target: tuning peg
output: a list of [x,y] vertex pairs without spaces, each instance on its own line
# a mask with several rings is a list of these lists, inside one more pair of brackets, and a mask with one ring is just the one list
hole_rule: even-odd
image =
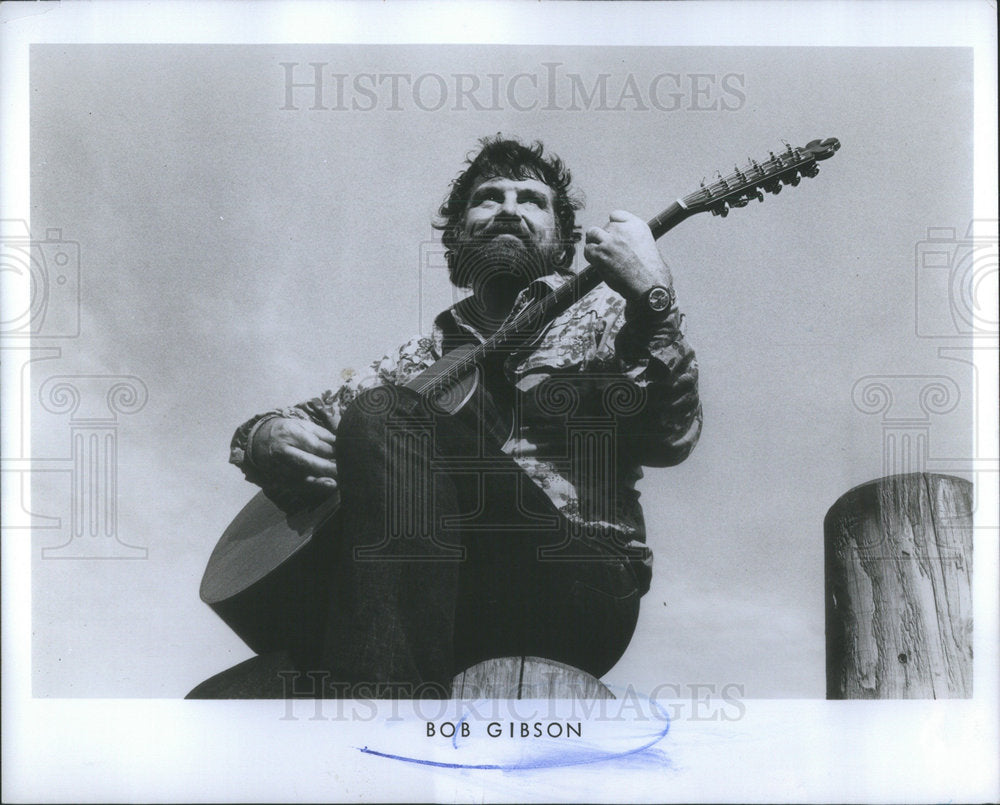
[[754,190],[754,194],[758,202],[764,202],[764,193],[759,189]]
[[813,162],[801,170],[802,175],[808,178],[812,178],[818,175],[820,169],[818,165],[814,162]]
[[727,202],[723,202],[712,208],[712,214],[718,216],[725,217],[728,215],[730,206]]

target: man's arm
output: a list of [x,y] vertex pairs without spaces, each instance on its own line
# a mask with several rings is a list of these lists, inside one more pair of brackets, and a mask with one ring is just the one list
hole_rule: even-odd
[[620,436],[622,446],[644,466],[674,466],[687,458],[697,442],[702,428],[702,410],[698,389],[698,367],[695,354],[681,332],[682,316],[674,304],[662,320],[651,322],[630,314],[626,307],[625,322],[615,338],[615,353],[624,373],[643,389],[645,404],[637,414],[624,418]]
[[253,417],[236,429],[230,444],[230,462],[242,470],[247,480],[260,486],[271,499],[282,508],[293,508],[305,498],[328,494],[336,487],[336,466],[335,435],[343,412],[359,393],[369,388],[389,384],[401,384],[432,364],[437,358],[432,339],[417,337],[404,344],[395,355],[387,355],[371,364],[363,374],[350,373],[340,387],[293,406],[273,409]]
[[587,231],[585,256],[600,272],[606,283],[626,300],[624,322],[614,335],[615,360],[624,374],[641,388],[645,399],[639,412],[622,418],[621,443],[641,464],[648,466],[672,466],[684,460],[698,441],[702,424],[702,410],[698,393],[698,368],[694,353],[681,332],[682,318],[674,301],[661,314],[643,309],[644,294],[657,285],[670,289],[672,299],[672,275],[657,248],[648,226],[638,217],[623,211],[614,211],[605,229],[593,228]]

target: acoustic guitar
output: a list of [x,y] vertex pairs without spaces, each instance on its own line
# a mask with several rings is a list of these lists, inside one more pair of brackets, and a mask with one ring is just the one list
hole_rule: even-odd
[[[281,511],[261,492],[248,502],[223,533],[210,558],[201,583],[200,596],[256,653],[285,650],[305,660],[322,635],[325,593],[323,568],[336,528],[339,494],[335,491],[322,502],[291,513]],[[477,395],[485,367],[499,355],[526,348],[543,332],[546,324],[602,282],[598,270],[588,265],[570,280],[536,300],[482,343],[463,346],[447,353],[438,362],[405,384],[439,414],[457,414]],[[701,185],[694,192],[678,200],[647,223],[653,235],[657,239],[689,217],[706,211],[724,218],[732,208],[745,207],[753,198],[763,202],[764,193],[778,194],[784,186],[797,186],[802,178],[818,174],[818,162],[832,157],[841,145],[836,138],[812,141],[800,149],[790,146],[760,162],[751,160],[745,167]],[[482,424],[500,444],[507,438],[507,424],[501,416],[490,417]]]

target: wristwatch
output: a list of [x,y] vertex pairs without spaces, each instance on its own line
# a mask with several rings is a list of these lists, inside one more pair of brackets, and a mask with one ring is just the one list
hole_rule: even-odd
[[656,285],[649,289],[630,306],[637,317],[650,320],[664,318],[675,302],[675,294],[672,288],[660,285]]

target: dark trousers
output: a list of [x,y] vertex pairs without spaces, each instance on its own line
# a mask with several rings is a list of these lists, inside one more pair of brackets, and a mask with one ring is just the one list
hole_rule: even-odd
[[340,525],[333,549],[330,602],[322,662],[337,683],[365,687],[366,695],[403,697],[448,695],[454,674],[484,659],[503,656],[533,655],[570,664],[600,677],[623,655],[635,628],[640,594],[637,578],[622,550],[607,538],[574,536],[569,523],[514,461],[483,437],[476,416],[437,417],[408,389],[383,387],[363,393],[346,411],[337,433],[337,461],[342,500]]

